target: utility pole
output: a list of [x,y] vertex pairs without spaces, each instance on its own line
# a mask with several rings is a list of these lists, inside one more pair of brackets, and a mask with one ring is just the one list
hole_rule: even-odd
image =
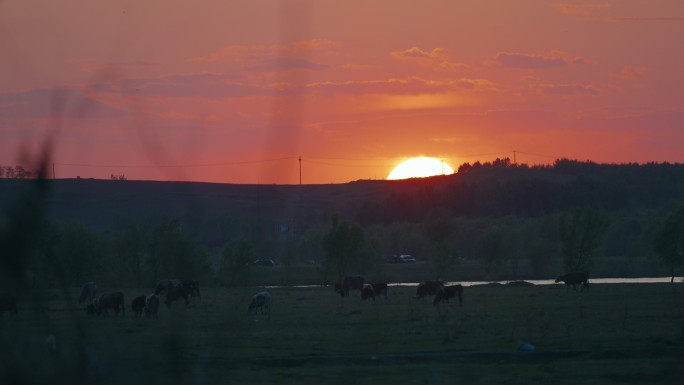
[[301,186],[302,182],[302,175],[301,160],[302,160],[300,155],[299,158],[299,183]]
[[53,179],[56,179],[55,174],[55,165],[53,161],[52,165],[53,177]]
[[441,174],[444,175],[444,162],[445,161],[441,160]]
[[514,164],[518,163],[516,161],[516,152],[518,151],[514,150],[513,151],[514,158],[513,162]]

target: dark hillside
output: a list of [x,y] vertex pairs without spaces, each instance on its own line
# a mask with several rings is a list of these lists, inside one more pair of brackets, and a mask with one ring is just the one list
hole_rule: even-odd
[[[200,233],[204,224],[226,215],[262,229],[285,225],[290,229],[301,229],[327,223],[332,213],[364,223],[422,222],[426,216],[436,211],[456,217],[540,216],[578,206],[588,206],[609,211],[653,210],[658,211],[670,210],[684,202],[684,164],[608,165],[559,159],[553,166],[531,167],[500,161],[463,167],[457,175],[395,181],[359,181],[343,184],[317,185],[249,185],[173,182],[70,179],[52,181],[49,205],[50,219],[58,223],[76,222],[96,230],[106,230],[122,223],[164,216],[178,219],[195,226]],[[28,186],[29,180],[0,179],[0,208],[3,220],[8,207]]]

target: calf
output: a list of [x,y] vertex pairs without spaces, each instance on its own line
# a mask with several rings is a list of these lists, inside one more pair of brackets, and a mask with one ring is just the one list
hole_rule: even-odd
[[264,308],[265,310],[265,314],[268,314],[270,318],[271,297],[270,293],[266,291],[261,291],[263,292],[259,292],[252,297],[250,304],[248,307],[248,314],[252,314],[252,313],[256,314],[260,308],[262,314],[264,314]]
[[151,294],[146,297],[145,304],[145,309],[144,309],[146,317],[151,318],[149,317],[156,318],[157,318],[158,309],[159,305],[159,300],[158,296],[154,294]]
[[388,286],[387,283],[374,283],[370,284],[364,284],[361,293],[361,301],[372,298],[374,301],[376,296],[384,295],[386,301],[387,299],[387,290]]
[[437,292],[433,301],[433,305],[437,305],[443,301],[447,301],[451,298],[458,296],[459,300],[459,306],[462,306],[462,302],[463,286],[459,284],[456,285],[444,286]]
[[18,316],[18,309],[16,299],[13,297],[0,297],[0,318],[4,317],[4,312],[7,310],[10,316]]
[[141,295],[133,299],[133,300],[131,304],[132,309],[135,318],[139,318],[142,314],[145,308],[146,304],[146,297],[145,295]]
[[438,280],[431,281],[424,281],[419,284],[417,288],[417,299],[421,299],[428,295],[434,295],[441,290],[444,286],[443,282]]
[[555,280],[556,283],[563,282],[567,285],[567,290],[571,285],[576,291],[578,283],[583,285],[581,290],[588,289],[589,284],[588,280],[589,276],[588,272],[572,272],[557,277]]

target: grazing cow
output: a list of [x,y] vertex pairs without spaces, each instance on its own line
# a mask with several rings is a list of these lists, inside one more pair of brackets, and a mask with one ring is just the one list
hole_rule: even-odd
[[555,280],[556,283],[563,282],[567,285],[567,290],[571,285],[576,291],[578,283],[583,285],[581,290],[588,289],[589,283],[589,276],[588,272],[572,272],[557,277]]
[[109,315],[108,310],[113,308],[116,316],[118,316],[120,310],[125,317],[125,313],[124,296],[122,292],[113,292],[115,293],[103,294],[93,300],[87,307],[87,314],[94,314],[99,316],[103,313]]
[[87,301],[88,303],[95,299],[97,293],[98,287],[96,283],[92,281],[85,284],[82,289],[81,293],[78,300],[79,305]]
[[248,308],[248,314],[253,314],[251,313],[257,314],[258,310],[261,309],[261,313],[264,314],[264,308],[266,313],[270,318],[271,297],[270,293],[265,291],[261,291],[263,292],[259,292],[252,297],[250,304]]
[[348,276],[343,279],[342,284],[335,284],[335,291],[339,293],[343,297],[349,296],[349,290],[362,290],[364,285],[365,281],[364,277],[360,276]]
[[7,311],[9,312],[10,316],[18,316],[18,309],[16,299],[13,297],[0,297],[0,318],[4,317],[4,312]]
[[362,289],[361,292],[361,301],[363,301],[369,298],[372,298],[374,302],[375,300],[375,292],[373,286],[370,284],[364,284]]
[[192,299],[196,297],[199,298],[200,303],[201,301],[201,296],[199,288],[199,282],[196,280],[185,280],[183,281],[182,282],[182,286],[186,288],[187,288],[190,299]]
[[141,316],[145,308],[146,302],[146,297],[144,294],[133,299],[132,303],[131,304],[132,310],[134,314],[134,317],[137,318]]
[[173,302],[184,298],[186,306],[190,305],[189,304],[189,296],[190,290],[186,287],[182,286],[176,286],[167,288],[166,295],[165,303],[169,308]]
[[440,289],[435,296],[433,301],[433,305],[437,305],[443,301],[447,301],[451,298],[458,296],[459,300],[459,306],[462,306],[462,302],[463,286],[459,284],[454,285],[445,286]]
[[419,284],[417,288],[417,299],[421,299],[428,295],[434,295],[441,290],[444,286],[443,282],[438,280],[434,280],[430,281],[424,281]]
[[146,297],[145,304],[145,309],[144,309],[146,317],[151,318],[149,317],[157,318],[158,309],[159,305],[159,300],[158,296],[154,294],[151,294]]
[[374,283],[370,284],[364,284],[361,293],[361,299],[362,301],[370,298],[374,300],[376,296],[384,295],[386,301],[387,299],[387,290],[388,286],[387,283]]
[[155,290],[154,294],[159,295],[166,293],[171,288],[177,287],[181,287],[182,285],[182,281],[178,279],[164,279],[159,282],[156,287]]

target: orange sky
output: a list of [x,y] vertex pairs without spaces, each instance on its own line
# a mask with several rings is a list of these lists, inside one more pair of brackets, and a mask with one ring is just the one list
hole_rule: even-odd
[[14,165],[38,151],[48,136],[52,138],[56,177],[109,178],[109,174],[123,174],[129,179],[182,180],[234,183],[299,184],[300,155],[303,183],[340,183],[361,179],[383,179],[401,159],[422,155],[440,158],[455,169],[464,162],[485,161],[517,155],[517,161],[531,164],[550,163],[560,157],[601,162],[684,162],[684,49],[684,2],[680,0],[559,1],[459,1],[443,0],[305,1],[145,0],[95,2],[90,0],[0,0],[0,165]]

